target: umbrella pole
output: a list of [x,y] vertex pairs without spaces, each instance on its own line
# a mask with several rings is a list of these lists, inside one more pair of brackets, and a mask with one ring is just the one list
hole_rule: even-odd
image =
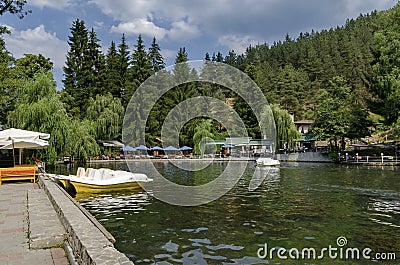
[[22,150],[24,149],[19,149],[19,165],[23,164],[22,163]]
[[13,154],[13,167],[15,167],[15,151],[14,144],[14,140],[12,139]]

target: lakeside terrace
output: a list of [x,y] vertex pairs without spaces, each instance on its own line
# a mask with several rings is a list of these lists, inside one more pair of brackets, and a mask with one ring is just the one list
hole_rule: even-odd
[[[91,161],[96,160],[108,160],[131,159],[151,159],[155,158],[182,159],[188,158],[193,159],[210,159],[231,158],[235,158],[243,160],[252,160],[256,157],[263,156],[272,156],[275,150],[273,141],[264,139],[253,139],[250,137],[238,137],[234,138],[228,138],[211,142],[206,142],[203,147],[205,150],[205,154],[201,155],[193,155],[193,148],[186,146],[178,148],[171,146],[164,148],[158,147],[160,146],[149,147],[141,145],[137,147],[125,146],[123,144],[116,141],[102,141],[103,145],[107,147],[116,149],[125,153],[103,155],[92,158]],[[66,157],[65,161],[71,161],[72,159]]]

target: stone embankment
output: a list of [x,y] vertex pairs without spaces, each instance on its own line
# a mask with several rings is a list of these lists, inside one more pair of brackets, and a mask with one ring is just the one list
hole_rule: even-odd
[[323,163],[333,163],[333,161],[329,158],[328,154],[316,152],[299,152],[299,153],[279,154],[277,154],[277,159],[282,162],[304,162]]
[[39,185],[46,193],[58,216],[60,221],[66,232],[66,239],[70,247],[75,258],[79,264],[112,264],[133,265],[133,263],[122,253],[115,249],[111,241],[110,235],[106,231],[93,217],[90,219],[84,209],[81,209],[65,191],[46,176],[42,175],[39,178]]

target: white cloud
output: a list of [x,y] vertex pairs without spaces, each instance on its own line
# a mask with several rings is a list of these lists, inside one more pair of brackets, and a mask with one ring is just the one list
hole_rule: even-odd
[[140,34],[145,35],[149,37],[155,37],[159,40],[166,38],[170,40],[177,41],[188,40],[199,37],[201,33],[198,27],[185,21],[176,21],[171,23],[171,28],[169,29],[163,28],[156,25],[152,22],[145,18],[140,18],[127,22],[123,22],[114,27],[114,24],[111,28],[111,31],[114,32],[136,35]]
[[[112,18],[118,24],[112,29],[150,36],[158,35],[158,39],[164,38],[178,42],[197,38],[201,36],[219,38],[221,44],[235,47],[240,50],[240,43],[252,42],[257,39],[263,42],[273,36],[277,36],[282,39],[286,33],[295,35],[304,29],[317,29],[328,28],[344,24],[347,18],[354,18],[361,13],[370,12],[375,9],[386,9],[396,4],[391,0],[333,0],[329,1],[313,0],[294,1],[286,0],[204,0],[200,1],[170,0],[166,1],[152,0],[120,0],[116,1],[104,0],[90,0],[91,4],[95,5],[105,14]],[[235,43],[228,43],[231,39]]]
[[151,37],[155,36],[158,39],[163,39],[166,34],[166,30],[157,26],[152,22],[148,21],[145,19],[134,19],[133,21],[120,23],[118,26],[112,26],[111,29],[112,32],[116,32],[130,34],[136,34],[134,35],[142,34]]
[[62,10],[72,4],[72,1],[70,0],[31,0],[27,2],[29,3],[27,4],[41,8],[48,7],[60,10]]
[[200,36],[202,34],[201,33],[197,25],[189,24],[188,22],[184,21],[177,21],[172,23],[172,27],[168,32],[168,37],[172,40],[176,41],[192,39]]
[[218,43],[229,48],[229,50],[233,50],[238,54],[244,53],[246,49],[249,45],[255,45],[259,43],[259,42],[248,35],[247,36],[229,35],[225,35],[218,38]]
[[185,5],[178,5],[176,0],[170,1],[138,0],[122,0],[118,1],[98,0],[91,0],[90,3],[96,5],[101,9],[103,13],[109,16],[120,23],[111,27],[112,32],[131,34],[135,35],[140,34],[151,37],[155,36],[159,40],[166,38],[174,41],[189,40],[201,36],[202,34],[197,23],[191,21]]
[[155,17],[160,18],[166,18],[170,21],[181,20],[187,15],[186,8],[187,5],[184,0],[170,0],[166,1],[152,0],[119,0],[115,1],[105,0],[90,0],[89,3],[93,4],[100,8],[104,14],[108,15],[114,19],[119,21],[126,22],[131,21],[138,18],[149,18],[151,19]]
[[36,27],[37,28],[20,31],[15,30],[14,28],[8,27],[11,31],[11,35],[5,35],[4,37],[7,45],[7,49],[17,58],[21,57],[25,54],[41,54],[47,58],[50,58],[53,63],[55,68],[61,68],[64,64],[65,60],[65,56],[68,49],[68,44],[64,41],[60,40],[55,33],[46,32],[44,25],[40,25]]

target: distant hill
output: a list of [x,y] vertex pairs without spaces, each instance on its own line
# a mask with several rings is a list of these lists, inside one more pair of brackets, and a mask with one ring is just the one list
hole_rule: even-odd
[[376,94],[377,89],[372,82],[376,74],[372,69],[377,60],[375,35],[378,31],[387,30],[387,17],[399,9],[398,5],[391,10],[379,12],[375,11],[367,15],[361,15],[356,19],[347,20],[345,25],[318,32],[302,33],[295,39],[287,35],[284,41],[275,42],[271,45],[265,44],[248,47],[245,54],[236,56],[233,52],[226,56],[224,61],[244,71],[255,80],[266,96],[270,103],[279,104],[282,108],[294,113],[297,119],[307,118],[312,120],[314,111],[318,106],[317,96],[320,88],[326,88],[330,80],[335,76],[341,76],[345,78],[361,103],[374,112],[382,111],[376,106],[383,99]]

